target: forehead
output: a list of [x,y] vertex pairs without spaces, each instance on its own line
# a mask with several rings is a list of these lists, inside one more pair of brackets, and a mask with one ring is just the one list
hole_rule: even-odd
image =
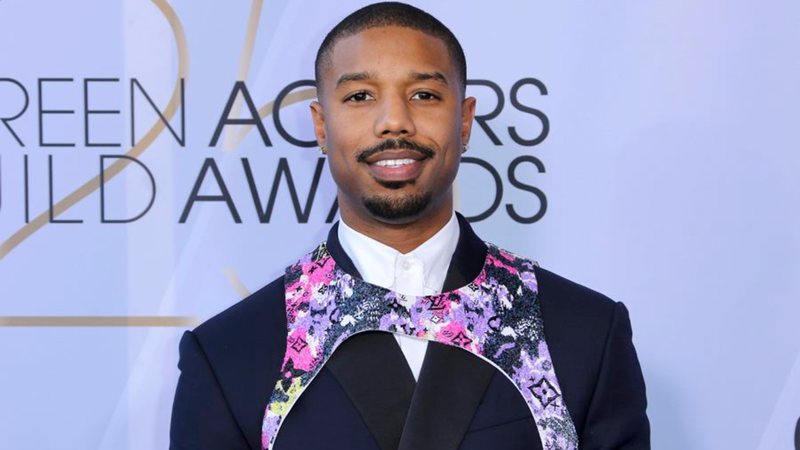
[[323,71],[323,83],[332,87],[343,74],[366,72],[374,75],[378,78],[387,77],[397,74],[407,74],[411,72],[438,72],[443,74],[451,86],[457,84],[456,71],[446,45],[438,38],[420,31],[404,27],[388,26],[367,29],[353,35],[339,39],[333,46],[329,59]]

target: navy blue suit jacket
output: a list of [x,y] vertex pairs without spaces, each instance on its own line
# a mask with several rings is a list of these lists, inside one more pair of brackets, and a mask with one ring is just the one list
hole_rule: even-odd
[[[416,450],[481,449],[504,450],[541,449],[540,439],[528,406],[512,383],[494,367],[466,351],[430,341],[417,383],[395,339],[389,332],[367,332],[349,338],[336,351],[296,403],[282,425],[275,444],[275,450],[345,449],[350,450]],[[260,432],[266,405],[276,383],[287,342],[283,276],[183,336],[180,346],[180,376],[173,406],[170,448],[174,450],[205,449],[261,449]],[[650,449],[644,382],[631,337],[630,321],[624,305],[543,269],[536,269],[546,339],[565,401],[577,431],[581,449]],[[454,290],[473,280],[482,269],[487,249],[463,217],[459,216],[461,234],[443,289]],[[326,241],[331,255],[341,268],[358,277],[358,272],[339,244],[335,224]]]

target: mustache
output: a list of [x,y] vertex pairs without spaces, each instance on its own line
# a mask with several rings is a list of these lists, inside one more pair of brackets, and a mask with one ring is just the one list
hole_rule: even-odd
[[406,149],[414,151],[421,154],[426,158],[432,158],[436,152],[431,148],[406,139],[387,139],[375,145],[363,150],[358,153],[357,158],[358,162],[366,163],[366,160],[372,156],[383,151],[397,149]]

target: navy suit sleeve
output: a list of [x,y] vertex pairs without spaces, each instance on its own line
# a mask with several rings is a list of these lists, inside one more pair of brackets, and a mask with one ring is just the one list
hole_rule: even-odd
[[181,372],[173,405],[170,435],[170,450],[235,449],[249,449],[246,439],[232,413],[211,366],[200,343],[192,332],[186,331],[181,339],[179,368]]
[[650,429],[646,411],[647,405],[644,380],[632,340],[632,332],[628,312],[623,303],[616,303],[611,325],[606,341],[597,383],[589,405],[586,422],[580,441],[582,450],[641,450],[650,449]]

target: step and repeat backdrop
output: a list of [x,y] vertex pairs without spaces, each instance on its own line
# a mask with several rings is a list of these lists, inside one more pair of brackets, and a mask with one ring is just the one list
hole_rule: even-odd
[[[364,1],[44,1],[0,0],[0,447],[4,449],[166,449],[172,400],[177,378],[177,345],[181,334],[279,276],[284,267],[323,239],[337,215],[334,184],[314,141],[307,104],[314,98],[313,57],[326,31]],[[483,238],[539,261],[543,266],[625,303],[631,311],[635,341],[646,379],[654,449],[795,449],[800,406],[800,41],[800,3],[788,1],[670,1],[560,2],[412,1],[444,21],[460,39],[468,58],[468,94],[478,98],[476,125],[457,180],[457,205]]]

